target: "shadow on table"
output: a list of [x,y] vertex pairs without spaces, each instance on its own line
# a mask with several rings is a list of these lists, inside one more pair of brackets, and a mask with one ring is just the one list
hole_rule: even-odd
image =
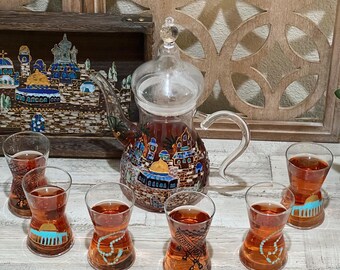
[[[227,177],[229,178],[225,179],[225,184],[221,185],[209,185],[208,188],[209,191],[214,191],[220,193],[221,195],[228,196],[233,196],[233,192],[244,190],[248,188],[248,186],[246,182],[240,177],[236,175],[228,174]],[[211,177],[220,177],[218,171],[211,171],[210,174]]]
[[326,209],[327,208],[329,204],[330,198],[329,194],[325,189],[321,188],[321,191],[323,202],[322,201],[324,209]]
[[90,246],[94,231],[94,229],[91,229],[91,231],[90,229],[86,235],[86,237],[84,243],[86,250],[88,250]]
[[336,163],[334,162],[332,166],[332,169],[339,173],[340,173],[340,163]]
[[3,189],[6,196],[7,197],[9,197],[12,183],[12,177],[9,177],[6,179],[5,180],[2,185],[3,185]]
[[112,169],[118,172],[120,171],[120,159],[108,159],[107,162]]

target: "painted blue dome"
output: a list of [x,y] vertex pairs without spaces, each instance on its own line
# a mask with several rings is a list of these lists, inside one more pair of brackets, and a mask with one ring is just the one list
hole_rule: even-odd
[[13,66],[13,65],[10,59],[8,58],[0,58],[0,66]]
[[80,87],[80,91],[82,92],[93,93],[95,90],[95,86],[92,81],[86,81],[82,83]]
[[62,82],[65,83],[71,83],[73,79],[79,79],[80,77],[80,71],[79,67],[75,64],[71,63],[52,63],[49,69],[51,73],[51,78],[58,79]]

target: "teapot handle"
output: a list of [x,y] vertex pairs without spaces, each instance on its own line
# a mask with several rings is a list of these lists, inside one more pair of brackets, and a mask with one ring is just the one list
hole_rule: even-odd
[[[242,139],[238,147],[227,157],[223,161],[219,167],[218,165],[220,176],[227,180],[226,168],[234,161],[245,151],[249,144],[250,140],[250,132],[248,127],[245,121],[241,117],[234,113],[226,110],[222,110],[211,114],[206,114],[199,111],[196,112],[196,115],[204,118],[200,125],[201,129],[207,130],[216,120],[224,118],[232,121],[238,125],[241,130],[242,134]],[[215,167],[211,166],[213,168]]]

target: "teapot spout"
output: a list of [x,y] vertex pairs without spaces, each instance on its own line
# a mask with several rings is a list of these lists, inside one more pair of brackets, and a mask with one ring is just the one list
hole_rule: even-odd
[[103,94],[106,106],[107,115],[108,123],[112,131],[114,136],[125,146],[130,145],[128,144],[133,143],[136,137],[139,138],[140,132],[135,124],[133,123],[125,116],[120,104],[119,99],[115,93],[114,88],[108,80],[99,72],[90,75],[90,79],[97,85]]

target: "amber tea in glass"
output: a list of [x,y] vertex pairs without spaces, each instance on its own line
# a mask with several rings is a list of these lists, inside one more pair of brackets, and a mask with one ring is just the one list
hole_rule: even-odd
[[290,184],[290,188],[293,192],[295,196],[295,204],[292,209],[292,212],[288,221],[291,226],[301,229],[310,229],[319,226],[323,221],[325,217],[323,203],[323,198],[321,188],[332,164],[333,158],[332,152],[322,145],[314,143],[297,143],[292,145],[287,149],[286,154],[287,165]]
[[72,231],[65,212],[68,196],[72,181],[71,176],[65,171],[59,168],[46,166],[34,169],[28,172],[23,178],[23,189],[27,198],[32,214],[30,225],[28,232],[27,243],[28,248],[35,254],[48,257],[61,255],[69,250],[72,246],[74,241]]
[[91,187],[86,194],[85,199],[86,203],[94,228],[93,236],[88,251],[88,259],[89,263],[94,269],[107,270],[117,270],[128,269],[133,263],[135,259],[135,252],[132,240],[128,228],[129,223],[133,206],[135,201],[135,197],[133,191],[128,187],[123,184],[115,183],[103,183]]
[[48,138],[41,133],[28,131],[26,132],[21,132],[13,134],[6,139],[3,144],[3,152],[9,166],[12,176],[11,190],[9,196],[8,206],[10,211],[15,215],[20,217],[27,218],[31,217],[31,213],[24,193],[22,189],[22,178],[28,171],[41,166],[45,166],[48,158],[50,145]]
[[211,198],[203,193],[192,191],[182,191],[171,195],[167,200],[164,207],[170,229],[171,239],[164,259],[163,266],[165,270],[191,270],[202,269],[207,270],[211,269],[211,263],[209,254],[206,243],[206,237],[215,212],[215,205]]
[[261,182],[250,187],[247,191],[245,196],[250,224],[250,228],[247,234],[239,253],[241,261],[246,268],[260,270],[273,270],[282,269],[286,263],[287,259],[287,250],[283,233],[283,229],[288,219],[292,207],[294,203],[294,195],[288,188],[280,184],[271,182]]

